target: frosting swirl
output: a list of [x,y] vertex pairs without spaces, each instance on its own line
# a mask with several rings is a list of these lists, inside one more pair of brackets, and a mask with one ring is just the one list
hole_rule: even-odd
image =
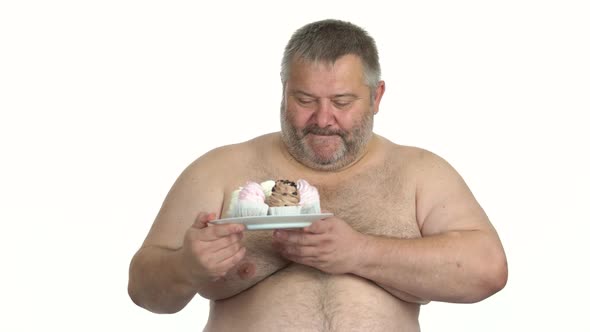
[[272,188],[274,187],[275,183],[275,181],[273,180],[268,180],[261,183],[260,184],[263,189],[265,196],[265,197],[269,197],[272,193]]
[[256,202],[260,203],[264,203],[265,197],[263,189],[261,185],[255,182],[247,182],[245,186],[240,191],[238,195],[238,199],[241,200]]
[[300,205],[310,204],[314,203],[319,202],[319,194],[317,188],[311,185],[305,180],[299,179],[297,182],[297,188],[299,192],[300,196]]
[[293,182],[288,180],[277,180],[274,187],[272,189],[272,193],[267,199],[267,203],[270,207],[291,206],[295,206],[299,205],[300,199],[299,193],[297,189],[297,185]]

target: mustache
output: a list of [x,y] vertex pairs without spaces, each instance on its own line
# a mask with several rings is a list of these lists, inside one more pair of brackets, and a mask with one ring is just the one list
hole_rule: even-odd
[[306,127],[302,130],[303,136],[310,134],[326,136],[333,135],[337,135],[343,138],[347,135],[346,134],[345,132],[341,130],[337,130],[325,128],[322,128],[314,124]]

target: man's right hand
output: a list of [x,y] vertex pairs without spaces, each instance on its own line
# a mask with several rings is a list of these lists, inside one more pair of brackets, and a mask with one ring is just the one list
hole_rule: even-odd
[[245,226],[241,224],[210,225],[208,222],[215,219],[216,215],[213,213],[206,213],[200,212],[194,223],[185,234],[183,248],[183,255],[186,266],[188,268],[191,278],[198,280],[204,280],[215,281],[225,276],[229,270],[233,268],[245,255],[246,249],[241,243]]

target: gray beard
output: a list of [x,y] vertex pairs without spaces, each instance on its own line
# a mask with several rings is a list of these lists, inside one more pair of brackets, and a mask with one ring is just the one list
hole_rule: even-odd
[[[283,101],[281,107],[281,119],[282,139],[286,146],[289,153],[297,160],[303,164],[313,169],[329,171],[334,171],[346,167],[356,160],[365,150],[369,142],[373,135],[373,119],[374,115],[372,109],[363,116],[358,124],[354,126],[350,132],[321,128],[316,125],[307,126],[301,130],[294,128],[291,121],[288,118]],[[321,158],[316,156],[312,148],[305,142],[304,137],[309,134],[324,135],[336,135],[340,137],[342,144],[340,148],[329,158]]]

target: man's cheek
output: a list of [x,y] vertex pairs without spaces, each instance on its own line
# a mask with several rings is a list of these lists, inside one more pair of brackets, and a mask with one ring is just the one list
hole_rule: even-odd
[[287,117],[290,123],[300,132],[310,120],[313,115],[313,111],[308,109],[300,108],[295,108],[287,111]]

